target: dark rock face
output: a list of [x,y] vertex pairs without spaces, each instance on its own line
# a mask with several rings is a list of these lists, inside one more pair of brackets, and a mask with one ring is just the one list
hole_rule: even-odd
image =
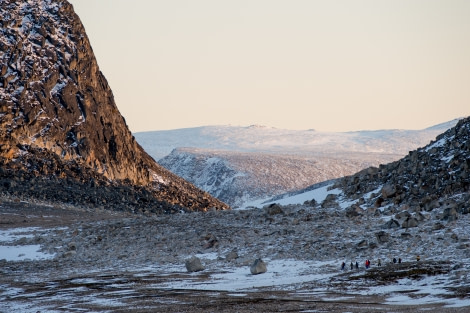
[[126,185],[150,188],[159,201],[185,208],[203,210],[213,207],[222,209],[226,206],[158,165],[136,142],[115,104],[112,92],[104,76],[100,71],[85,30],[71,4],[64,0],[34,2],[5,0],[0,2],[0,108],[0,163],[5,172],[11,169],[24,175],[23,180],[29,176],[79,180],[104,185],[119,182]]
[[[431,211],[437,208],[444,209],[442,220],[455,220],[458,213],[465,214],[469,213],[468,206],[470,199],[470,116],[459,121],[457,125],[439,136],[427,146],[411,152],[401,160],[374,168],[367,169],[337,181],[336,186],[342,189],[346,195],[354,199],[358,195],[371,194],[367,204],[385,207],[386,205],[401,206],[409,208],[410,212]],[[398,218],[407,218],[407,223],[404,227],[414,227],[418,222],[420,216],[410,218],[411,214],[405,211],[399,214]]]

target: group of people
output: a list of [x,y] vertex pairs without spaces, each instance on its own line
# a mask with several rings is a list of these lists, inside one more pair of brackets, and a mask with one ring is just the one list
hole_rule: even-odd
[[[344,271],[346,264],[343,260],[341,267],[342,271],[343,269]],[[353,262],[351,262],[350,265],[350,269],[353,270],[354,266]],[[356,260],[355,267],[357,269],[359,269],[359,264]]]
[[[350,263],[350,269],[353,270],[354,268],[359,269],[359,263],[356,261],[354,266],[353,262]],[[398,261],[399,264],[402,263],[402,259],[400,258],[398,258],[398,259],[394,257],[392,260],[392,261],[395,265]],[[371,263],[369,259],[366,259],[365,264],[365,268],[368,269],[371,265]],[[343,261],[341,265],[341,269],[344,270],[345,270],[346,266],[346,263]],[[382,264],[381,259],[378,259],[377,266],[381,266]],[[420,261],[420,257],[418,254],[416,257],[416,261],[418,262]]]

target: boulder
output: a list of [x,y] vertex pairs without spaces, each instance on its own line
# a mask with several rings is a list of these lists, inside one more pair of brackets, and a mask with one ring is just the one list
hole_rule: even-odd
[[391,219],[383,225],[382,224],[382,228],[389,229],[396,228],[400,227],[400,226],[399,222],[393,219]]
[[395,216],[395,218],[399,220],[408,218],[412,215],[407,211],[402,211],[398,213]]
[[357,245],[357,248],[361,248],[359,249],[366,248],[368,245],[368,241],[364,239],[365,240],[360,241]]
[[417,227],[418,225],[418,220],[414,217],[409,217],[405,219],[405,220],[402,224],[402,228],[408,228]]
[[267,267],[265,262],[261,259],[260,258],[256,259],[250,267],[250,270],[251,274],[255,275],[259,274],[264,273],[267,271]]
[[390,198],[394,196],[396,194],[397,190],[395,186],[396,185],[390,184],[385,184],[381,191],[383,197],[386,198]]
[[441,220],[452,221],[457,220],[458,216],[458,213],[455,207],[446,207],[443,211],[442,215]]
[[338,196],[334,194],[328,194],[324,201],[321,203],[321,207],[324,208],[335,208],[339,206],[337,202]]
[[380,231],[376,233],[375,234],[376,238],[379,244],[385,243],[389,241],[389,234],[384,231]]
[[226,260],[229,261],[231,261],[238,258],[239,256],[237,252],[237,251],[234,250],[230,252],[226,255]]
[[363,210],[360,206],[356,205],[351,205],[353,206],[348,207],[345,211],[346,216],[349,217],[354,217],[358,216],[363,215]]
[[201,261],[198,257],[194,256],[193,257],[187,260],[186,259],[185,265],[188,272],[196,272],[204,270],[204,266],[202,265]]
[[284,214],[282,213],[284,213],[280,205],[275,203],[270,205],[266,208],[266,213],[270,215]]

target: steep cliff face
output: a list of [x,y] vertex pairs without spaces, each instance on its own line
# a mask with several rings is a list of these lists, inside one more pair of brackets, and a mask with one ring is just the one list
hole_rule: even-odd
[[199,209],[209,206],[225,207],[224,205],[157,165],[154,161],[138,144],[130,132],[114,101],[112,92],[104,76],[100,71],[84,28],[78,16],[74,13],[73,6],[64,0],[17,1],[1,0],[0,5],[0,111],[0,154],[4,167],[29,169],[34,162],[21,162],[27,156],[51,153],[59,158],[54,160],[62,165],[36,167],[37,175],[68,176],[60,169],[67,164],[75,164],[80,174],[111,181],[121,181],[140,186],[153,186],[154,191],[167,202],[187,207],[188,203]]

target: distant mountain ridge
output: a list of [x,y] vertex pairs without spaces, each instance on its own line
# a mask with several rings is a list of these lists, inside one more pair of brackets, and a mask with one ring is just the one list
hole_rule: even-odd
[[[0,4],[0,107],[0,178],[5,183],[0,185],[0,191],[10,194],[60,199],[58,190],[63,186],[69,186],[71,191],[61,197],[67,197],[75,192],[77,196],[70,198],[73,202],[88,201],[105,203],[109,206],[111,200],[117,206],[131,198],[136,199],[131,205],[149,210],[158,211],[174,208],[197,210],[206,210],[212,208],[228,208],[224,204],[158,165],[135,140],[118,110],[110,87],[100,70],[84,28],[72,5],[65,0],[49,1],[18,1],[2,0]],[[125,197],[117,192],[116,196],[99,199],[80,194],[78,183],[92,195],[94,186],[126,185],[126,196],[137,188],[139,195]],[[106,189],[102,189],[101,197],[106,194]]]
[[323,132],[312,130],[288,130],[255,125],[245,127],[224,125],[220,126],[208,126],[170,130],[143,132],[133,133],[136,139],[152,157],[158,160],[166,156],[175,148],[187,147],[205,149],[245,152],[260,152],[298,154],[322,153],[326,151],[370,152],[398,154],[404,155],[409,151],[424,145],[441,133],[455,125],[459,119],[456,119],[420,130],[402,130],[398,129],[345,132]]

